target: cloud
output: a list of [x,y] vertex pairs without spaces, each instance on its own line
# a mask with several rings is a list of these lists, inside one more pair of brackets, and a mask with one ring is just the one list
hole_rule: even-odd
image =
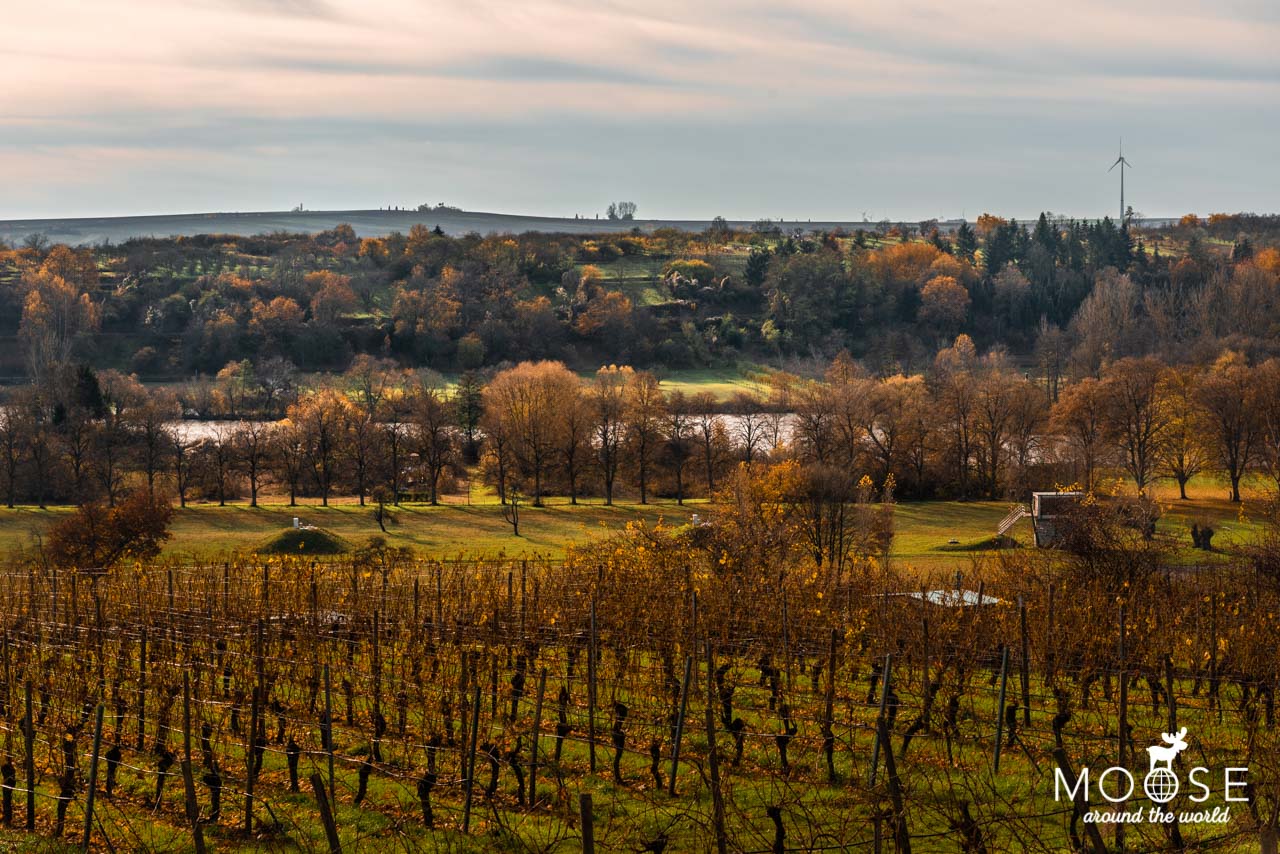
[[[468,205],[534,205],[548,213],[626,192],[625,175],[651,190],[665,210],[751,215],[769,199],[788,200],[792,214],[832,215],[845,203],[909,215],[917,207],[988,205],[1017,213],[1111,204],[1107,180],[1088,190],[1093,161],[1121,135],[1145,148],[1148,189],[1176,207],[1266,207],[1263,189],[1280,181],[1280,169],[1264,147],[1280,128],[1272,105],[1280,101],[1280,7],[1270,0],[1224,0],[1212,7],[1190,0],[971,1],[713,0],[544,0],[423,3],[419,0],[132,0],[109,4],[46,0],[6,11],[15,45],[0,55],[0,150],[10,163],[40,164],[39,173],[20,171],[4,205],[67,205],[89,162],[111,173],[92,180],[109,206],[112,186],[134,204],[241,207],[236,195],[332,199],[345,205],[397,189],[391,173]],[[1218,175],[1216,165],[1227,153],[1248,181]]]

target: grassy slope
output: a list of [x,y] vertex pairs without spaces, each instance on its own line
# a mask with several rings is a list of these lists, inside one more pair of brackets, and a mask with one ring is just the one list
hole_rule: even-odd
[[[479,493],[471,506],[454,497],[440,507],[414,504],[395,509],[386,537],[392,544],[412,547],[433,556],[504,554],[508,556],[561,555],[568,544],[622,529],[629,522],[681,524],[704,505],[694,500],[681,507],[669,500],[643,506],[629,503],[606,507],[595,499],[573,507],[564,498],[549,499],[546,508],[521,507],[521,537],[514,537],[493,496]],[[294,515],[356,543],[380,533],[372,509],[346,501],[324,508],[312,503],[292,508],[282,503],[268,503],[255,510],[239,503],[223,507],[201,504],[177,512],[167,552],[207,554],[250,547],[291,524]],[[896,507],[893,560],[930,572],[965,568],[983,552],[970,548],[992,537],[998,522],[1008,511],[1010,503],[985,501],[903,502]],[[1163,491],[1157,495],[1166,508],[1159,530],[1180,545],[1186,562],[1205,560],[1204,553],[1190,551],[1187,530],[1193,521],[1209,517],[1218,531],[1214,544],[1224,548],[1247,539],[1256,524],[1240,515],[1240,508],[1227,501],[1219,484],[1209,479],[1193,484],[1190,501],[1182,502]],[[68,508],[0,510],[0,552],[31,545],[54,521],[69,512]],[[1011,533],[1023,546],[1031,544],[1030,523],[1024,519]]]

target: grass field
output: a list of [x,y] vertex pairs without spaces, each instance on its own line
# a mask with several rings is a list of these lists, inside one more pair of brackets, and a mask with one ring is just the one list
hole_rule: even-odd
[[[692,514],[707,511],[704,501],[686,501],[683,507],[668,499],[647,504],[619,503],[609,508],[595,498],[572,507],[565,498],[549,498],[545,507],[522,506],[519,537],[514,536],[493,494],[477,492],[471,504],[454,495],[438,507],[412,503],[393,510],[385,535],[379,530],[372,506],[361,507],[348,499],[324,508],[312,501],[292,508],[282,502],[267,502],[255,510],[244,504],[194,504],[177,511],[166,553],[204,555],[252,548],[291,524],[294,517],[359,544],[371,536],[384,536],[392,545],[407,546],[430,556],[561,556],[568,545],[620,531],[630,522],[684,524]],[[982,555],[1011,504],[997,501],[906,501],[895,506],[895,535],[891,558],[897,563],[929,571],[965,568]],[[1242,508],[1227,501],[1221,485],[1208,478],[1192,487],[1190,500],[1183,502],[1163,488],[1156,495],[1166,510],[1157,530],[1177,545],[1185,562],[1202,562],[1212,556],[1190,550],[1189,526],[1209,519],[1217,532],[1214,545],[1223,550],[1247,540],[1257,528],[1247,500]],[[55,521],[70,512],[70,508],[0,508],[0,552],[33,547]],[[1010,533],[1021,548],[1033,544],[1030,521],[1023,519]]]

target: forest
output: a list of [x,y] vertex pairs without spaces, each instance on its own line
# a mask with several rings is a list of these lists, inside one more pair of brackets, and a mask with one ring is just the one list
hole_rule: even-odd
[[1027,368],[1049,358],[1090,374],[1111,358],[1152,354],[1207,363],[1226,345],[1252,359],[1270,356],[1279,225],[1274,217],[1216,215],[1158,229],[1119,228],[1109,219],[1085,223],[1043,215],[1031,226],[989,215],[944,233],[934,222],[815,234],[763,221],[747,233],[716,225],[701,234],[666,230],[595,236],[536,234],[449,237],[422,226],[386,237],[358,239],[348,226],[315,235],[215,236],[138,240],[98,247],[48,246],[38,235],[0,253],[0,338],[11,342],[0,369],[11,382],[37,377],[43,364],[71,357],[154,382],[186,381],[249,359],[259,370],[342,371],[360,354],[448,374],[530,360],[556,359],[579,371],[614,363],[666,370],[753,362],[778,367],[848,351],[877,376],[919,372],[961,332],[983,349],[1005,349]]

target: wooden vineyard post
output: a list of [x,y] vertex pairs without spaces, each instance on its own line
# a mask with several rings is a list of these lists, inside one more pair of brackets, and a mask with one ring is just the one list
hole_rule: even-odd
[[589,766],[592,773],[596,772],[596,723],[597,681],[597,636],[596,601],[593,593],[590,605],[590,617],[588,659],[588,734]]
[[579,811],[583,854],[594,854],[595,850],[594,841],[593,812],[592,794],[584,792],[579,794]]
[[327,755],[329,800],[335,803],[335,768],[333,734],[334,723],[333,721],[330,666],[327,662],[323,668],[325,713],[324,748]]
[[[1076,773],[1072,768],[1064,747],[1055,747],[1051,753],[1062,775],[1064,781],[1070,791],[1077,791],[1078,783]],[[1095,854],[1107,854],[1107,849],[1096,822],[1083,822],[1085,833]],[[1088,809],[1087,790],[1082,790],[1073,803],[1074,812],[1077,817],[1082,816]]]
[[320,774],[317,772],[312,774],[310,779],[320,813],[321,819],[326,835],[330,854],[341,854],[341,847],[335,820],[331,809],[329,799],[326,794],[324,782]]
[[539,741],[547,676],[547,671],[545,667],[540,670],[531,740],[531,752],[529,776],[529,784],[528,803],[531,808],[535,806],[537,798],[536,779],[538,760]]
[[[1119,668],[1119,715],[1117,757],[1117,765],[1124,767],[1126,762],[1126,755],[1128,720],[1128,678],[1126,670],[1126,614],[1124,604],[1119,609],[1119,629],[1118,646]],[[1123,851],[1125,846],[1124,822],[1117,822],[1115,826],[1115,842],[1117,851]]]
[[1020,621],[1020,634],[1021,648],[1020,652],[1021,682],[1021,694],[1023,709],[1023,719],[1024,725],[1029,727],[1031,723],[1030,698],[1029,647],[1027,611],[1027,607],[1024,599],[1020,594],[1019,599]]
[[725,826],[725,807],[721,787],[716,731],[714,687],[714,655],[708,634],[706,641],[706,694],[705,717],[708,745],[708,765],[713,807],[713,824],[717,854],[727,854],[727,838]]
[[36,781],[34,751],[35,747],[35,725],[33,713],[32,688],[32,683],[28,680],[24,684],[25,698],[25,717],[23,721],[23,733],[25,745],[24,770],[26,781],[26,829],[34,832],[36,825]]
[[142,627],[140,635],[140,641],[137,697],[138,703],[138,719],[136,748],[140,751],[145,749],[145,738],[146,732],[145,717],[147,670],[147,656],[148,636],[146,627]]
[[792,677],[791,656],[789,632],[788,605],[786,588],[782,588],[781,593],[782,642],[786,688],[789,693],[792,689]]
[[1174,674],[1171,654],[1166,654],[1164,658],[1165,683],[1166,689],[1169,733],[1174,733],[1178,732],[1177,721],[1177,705],[1174,693]]
[[101,747],[103,723],[105,707],[100,703],[96,710],[94,735],[90,766],[88,775],[83,842],[83,851],[88,852],[92,835],[94,807],[97,784],[97,774]]
[[265,685],[263,677],[264,660],[263,639],[263,619],[259,618],[256,625],[255,644],[255,663],[256,675],[255,684],[252,690],[250,726],[247,743],[244,821],[244,828],[246,835],[252,832],[253,818],[253,805],[255,785],[257,774],[257,738]]
[[443,639],[443,620],[442,597],[442,566],[437,562],[435,574],[435,608],[434,629],[435,635],[434,640],[439,644]]
[[[886,712],[887,700],[891,685],[892,654],[886,654],[883,667],[882,681],[877,720],[883,719]],[[880,732],[878,726],[874,737],[869,780],[870,785],[874,787],[876,783],[880,752],[882,748]]]
[[413,633],[416,638],[420,625],[420,580],[416,575],[413,580]]
[[[690,647],[696,655],[698,642],[699,612],[698,597],[697,590],[691,591],[691,631],[689,637]],[[693,672],[693,686],[695,690],[698,686],[698,682],[697,677],[700,669],[695,668]]]
[[526,635],[526,626],[527,612],[526,603],[527,581],[527,560],[522,560],[520,576],[520,601],[519,632],[522,642]]
[[1002,650],[1002,657],[998,703],[996,713],[996,728],[995,741],[993,749],[993,772],[998,773],[999,769],[1003,735],[1004,714],[1007,692],[1008,663],[1009,653],[1008,645],[1003,645]]
[[466,766],[463,825],[463,833],[469,833],[474,784],[477,737],[481,696],[481,688],[477,683],[473,690],[471,725],[467,749]]
[[1056,663],[1056,641],[1055,630],[1056,590],[1055,585],[1050,584],[1048,590],[1048,604],[1046,616],[1045,649],[1045,680],[1050,683],[1054,682]]
[[381,635],[381,613],[376,609],[373,614],[372,662],[371,664],[373,684],[373,707],[374,729],[371,752],[375,761],[381,761],[381,736],[380,729],[383,718],[382,711],[382,686]]
[[[824,742],[823,747],[828,767],[828,781],[835,784],[836,778],[834,759],[835,736],[834,729],[835,686],[837,664],[838,630],[833,628],[830,634],[828,665],[828,678],[824,701],[823,734]],[[928,671],[928,659],[926,654],[925,665],[925,678],[927,691]],[[927,630],[927,619],[925,625]]]
[[893,828],[896,854],[911,854],[910,837],[907,826],[900,779],[897,770],[887,726],[887,721],[882,717],[877,724],[877,735],[889,746],[884,752],[887,780],[893,812]]
[[1122,604],[1119,609],[1118,626],[1119,626],[1118,647],[1119,671],[1118,675],[1119,685],[1119,730],[1117,748],[1117,764],[1124,767],[1126,756],[1127,736],[1126,738],[1128,703],[1128,691],[1126,667],[1126,615],[1125,608]]
[[668,786],[668,794],[674,797],[676,793],[676,784],[682,739],[686,715],[690,684],[693,670],[693,656],[686,656],[683,680],[682,681],[675,730],[673,736],[673,747],[671,767]]
[[183,675],[183,755],[182,767],[186,814],[192,829],[194,846],[197,854],[204,854],[205,848],[202,828],[199,821],[199,810],[197,804],[192,767],[191,746],[190,676],[185,669]]

